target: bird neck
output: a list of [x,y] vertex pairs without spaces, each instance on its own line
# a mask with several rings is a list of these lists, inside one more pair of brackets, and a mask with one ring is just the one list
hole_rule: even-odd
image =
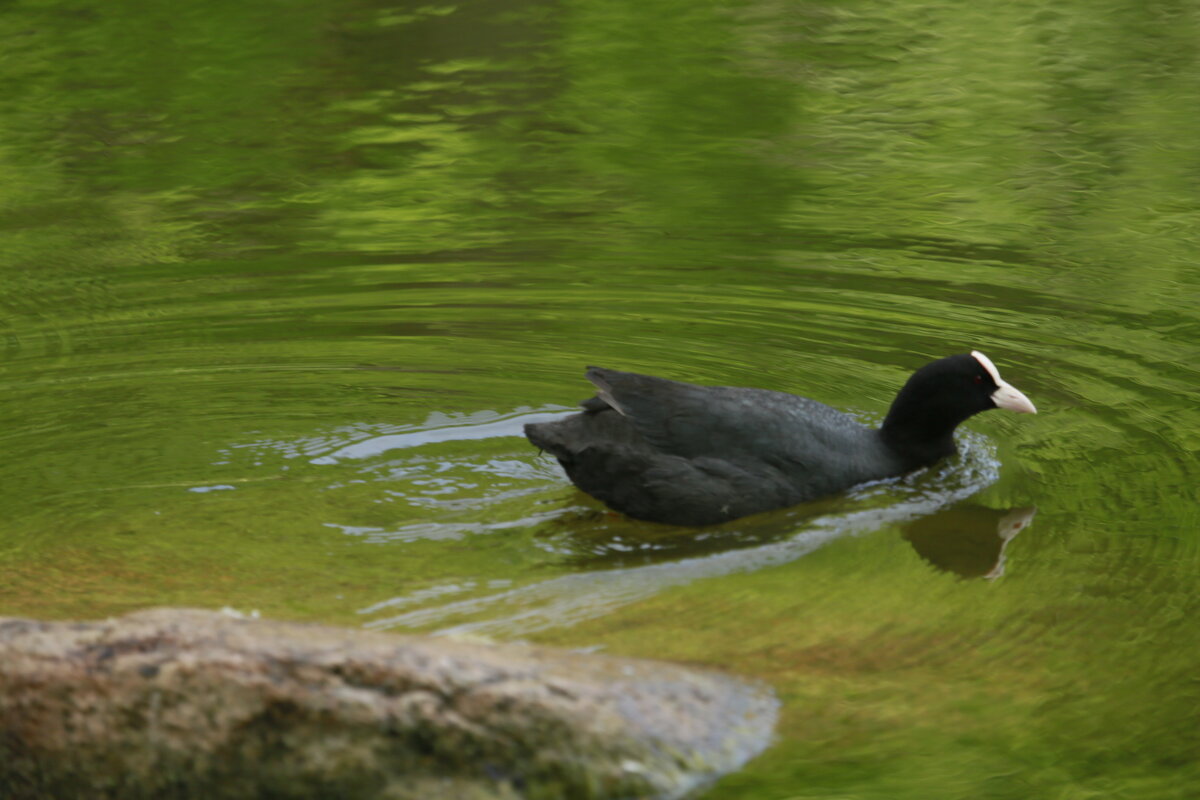
[[927,465],[956,452],[953,436],[954,430],[962,420],[933,405],[902,403],[902,398],[897,398],[879,430],[883,442],[894,452],[915,467]]

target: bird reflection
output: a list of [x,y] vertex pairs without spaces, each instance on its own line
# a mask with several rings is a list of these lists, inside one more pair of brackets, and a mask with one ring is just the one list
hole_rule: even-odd
[[[581,568],[525,585],[510,586],[443,604],[426,605],[416,596],[393,598],[365,609],[361,613],[390,612],[365,623],[370,629],[440,626],[441,632],[512,636],[552,627],[571,625],[606,614],[670,588],[737,573],[748,573],[793,562],[845,536],[880,530],[879,508],[812,518],[798,528],[794,517],[787,526],[783,517],[764,518],[752,526],[739,519],[738,531],[713,528],[698,537],[693,529],[673,537],[671,528],[632,521],[582,508],[557,534],[547,532],[540,540],[546,550]],[[914,521],[897,521],[904,537],[930,564],[966,577],[997,578],[1003,571],[1005,545],[1032,520],[1035,508],[999,510],[976,505],[954,505],[941,510],[931,509]],[[410,604],[417,607],[389,613]]]
[[[565,561],[579,567],[637,567],[671,559],[703,557],[726,551],[758,547],[794,537],[798,525],[836,511],[836,505],[815,503],[806,507],[804,517],[796,511],[761,515],[729,524],[711,527],[698,534],[695,530],[637,522],[618,514],[580,507],[580,512],[543,528],[539,535],[544,548],[563,557]],[[996,509],[973,503],[961,503],[898,524],[902,536],[924,560],[939,570],[955,573],[961,577],[995,579],[1004,574],[1005,549],[1009,541],[1030,524],[1037,508]],[[867,527],[876,527],[880,521],[862,520]]]
[[975,504],[962,504],[932,515],[920,518],[903,526],[902,535],[923,559],[938,569],[955,573],[964,578],[983,578],[991,580],[1004,574],[1005,548],[1016,535],[1030,524],[1036,512],[1036,507],[1009,509],[995,509]]

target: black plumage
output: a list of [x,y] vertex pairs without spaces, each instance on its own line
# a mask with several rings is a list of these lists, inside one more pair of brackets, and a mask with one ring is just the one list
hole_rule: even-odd
[[899,392],[882,426],[876,429],[815,400],[781,392],[748,388],[704,386],[590,366],[585,375],[597,387],[597,395],[583,403],[583,412],[557,421],[525,425],[525,435],[535,446],[554,455],[575,484],[610,507],[635,518],[678,525],[707,525],[816,499],[868,481],[899,475],[932,463],[954,452],[953,430],[974,413],[997,407],[1033,412],[1032,403],[1002,380],[987,357],[977,352],[940,359],[919,369]]

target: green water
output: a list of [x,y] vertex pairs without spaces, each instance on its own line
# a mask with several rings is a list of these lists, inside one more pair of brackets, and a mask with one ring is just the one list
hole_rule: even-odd
[[[776,745],[705,795],[723,800],[1162,799],[1200,796],[1199,596],[1200,302],[1200,7],[1188,2],[673,2],[474,2],[402,6],[363,1],[170,4],[29,0],[0,11],[0,306],[3,467],[0,471],[0,614],[58,618],[98,617],[156,605],[189,605],[392,630],[444,630],[699,663],[770,682],[786,705]],[[921,476],[702,532],[657,528],[606,515],[517,435],[521,421],[564,410],[588,395],[581,368],[589,362],[704,382],[791,390],[878,419],[908,372],[928,359],[978,347],[1040,408],[1036,418],[993,412],[970,421],[960,457]]]

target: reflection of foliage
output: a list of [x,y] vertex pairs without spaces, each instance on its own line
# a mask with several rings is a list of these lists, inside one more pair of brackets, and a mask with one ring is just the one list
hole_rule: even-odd
[[951,239],[1028,251],[1022,260],[1069,264],[1123,261],[1104,281],[1038,274],[1038,285],[1049,279],[1103,301],[1119,284],[1126,299],[1151,309],[1189,263],[1187,256],[1200,243],[1199,202],[1191,188],[1200,169],[1200,153],[1194,145],[1194,105],[1200,85],[1189,57],[1197,30],[1195,17],[1152,4],[1079,4],[1077,8],[1033,2],[988,6],[927,2],[906,5],[901,19],[884,3],[858,3],[814,20],[808,15],[769,21],[778,39],[792,41],[786,66],[772,65],[772,74],[787,74],[805,94],[807,114],[795,118],[790,135],[776,144],[771,157],[785,167],[802,171],[818,189],[794,196],[790,224],[821,237],[843,231],[852,242],[868,232],[877,239]]
[[[394,92],[377,89],[362,98],[339,101],[336,108],[362,111],[341,144],[361,168],[328,184],[328,211],[322,219],[343,247],[426,251],[528,241],[586,242],[589,248],[614,247],[628,237],[652,247],[666,233],[687,233],[699,217],[734,226],[750,226],[759,207],[769,210],[780,205],[771,172],[757,166],[750,144],[777,131],[786,113],[785,86],[745,75],[737,65],[738,52],[723,27],[724,18],[704,6],[646,6],[631,15],[602,4],[583,2],[553,31],[529,12],[507,17],[509,25],[491,33],[487,49],[492,59],[453,57],[420,65],[415,79]],[[467,13],[448,20],[459,30],[488,23]],[[742,205],[739,215],[724,213],[733,197]]]
[[[161,3],[28,0],[0,12],[0,208],[6,443],[3,611],[75,616],[161,602],[260,604],[266,613],[361,622],[356,607],[433,587],[470,593],[567,569],[522,522],[570,505],[556,470],[515,439],[453,444],[405,475],[351,474],[267,452],[212,463],[212,452],[239,440],[295,441],[343,426],[421,419],[433,408],[464,411],[576,400],[584,358],[705,381],[791,388],[838,405],[882,411],[909,368],[951,347],[982,346],[1047,412],[1033,420],[981,419],[1009,447],[1001,491],[1045,491],[1045,527],[1014,546],[1022,567],[992,591],[935,577],[897,537],[846,539],[789,566],[703,581],[563,636],[565,642],[709,661],[770,676],[794,708],[780,747],[746,775],[775,785],[734,796],[797,794],[929,798],[931,783],[966,796],[1191,797],[1195,780],[1195,498],[1198,203],[1196,8],[1179,0],[1014,0],[1010,3],[741,0],[474,0],[430,5],[363,0]],[[716,537],[679,546],[679,557],[733,543]],[[438,513],[396,513],[413,496]],[[189,495],[195,485],[237,485],[236,491]],[[616,552],[628,542],[599,536],[589,544]]]
[[[1071,263],[1119,254],[1169,272],[1196,246],[1196,203],[1189,188],[1197,168],[1190,109],[1199,87],[1182,54],[1195,27],[1159,8],[1110,4],[1109,13],[1029,2],[996,8],[923,2],[897,10],[874,1],[835,6],[655,2],[619,8],[596,0],[575,0],[555,11],[536,5],[327,6],[280,4],[133,11],[120,2],[58,15],[68,3],[23,6],[0,21],[13,53],[5,62],[3,201],[36,218],[72,219],[64,241],[90,244],[90,226],[106,231],[107,251],[125,240],[130,260],[169,260],[188,253],[228,254],[263,248],[424,252],[545,243],[652,258],[670,236],[668,258],[699,225],[733,234],[730,251],[746,257],[767,230],[861,251],[942,241],[1006,248]],[[1124,288],[1151,301],[1163,282],[1128,279]]]
[[245,239],[253,247],[254,234],[238,234],[241,221],[264,213],[263,191],[292,180],[291,123],[282,100],[297,83],[297,57],[311,46],[315,20],[290,3],[196,8],[131,4],[118,0],[98,6],[75,2],[27,4],[7,9],[0,21],[0,33],[8,44],[2,71],[7,88],[0,102],[0,137],[4,143],[0,204],[20,203],[26,213],[45,216],[57,234],[38,231],[38,252],[4,253],[7,259],[78,262],[99,265],[172,260],[215,239]]

